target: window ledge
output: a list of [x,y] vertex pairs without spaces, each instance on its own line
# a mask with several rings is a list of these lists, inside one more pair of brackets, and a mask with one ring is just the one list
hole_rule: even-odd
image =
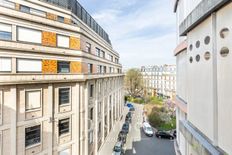
[[25,148],[26,150],[36,147],[40,146],[42,143],[41,142],[37,144],[34,144]]

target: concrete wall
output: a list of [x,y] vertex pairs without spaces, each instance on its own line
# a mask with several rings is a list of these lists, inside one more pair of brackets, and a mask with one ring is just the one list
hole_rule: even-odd
[[[232,94],[231,96],[232,88],[232,81],[231,83],[232,75],[231,67],[232,57],[231,53],[232,47],[232,41],[231,43],[232,37],[231,31],[232,29],[232,24],[230,20],[227,20],[232,18],[232,5],[230,2],[230,4],[226,6],[222,9],[217,12],[217,39],[217,67],[218,89],[218,141],[219,147],[223,148],[228,154],[232,154],[232,141],[230,137],[232,137],[232,133],[228,132],[232,127],[232,112],[231,114],[232,106],[231,102],[232,100]],[[229,32],[228,36],[224,38],[224,39],[220,37],[220,31],[224,28],[229,28]],[[223,47],[225,47],[229,48],[230,52],[228,56],[224,57],[221,56],[220,52]]]
[[[212,56],[212,39],[208,45],[204,44],[204,40],[206,36],[210,36],[212,38],[212,26],[211,24],[213,19],[209,18],[203,22],[189,33],[188,34],[188,46],[193,45],[192,52],[189,47],[187,57],[188,61],[187,70],[187,90],[188,98],[187,96],[188,108],[188,120],[210,139],[213,140],[213,117],[214,113],[213,104],[213,72],[212,57],[207,61],[204,57],[205,52],[209,51]],[[200,46],[198,49],[196,46],[197,41],[200,41]],[[199,62],[195,61],[198,54],[200,58]],[[194,62],[190,63],[190,60],[191,56]]]

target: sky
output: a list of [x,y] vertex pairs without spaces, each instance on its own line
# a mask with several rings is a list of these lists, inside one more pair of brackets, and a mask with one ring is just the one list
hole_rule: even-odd
[[175,47],[176,43],[176,36],[175,15],[173,12],[173,0],[79,0],[80,3],[102,27],[109,35],[111,41],[114,49],[120,54],[120,62],[123,66],[124,69],[141,67],[142,66],[158,65],[167,64],[175,64],[175,58],[173,55],[173,51]]

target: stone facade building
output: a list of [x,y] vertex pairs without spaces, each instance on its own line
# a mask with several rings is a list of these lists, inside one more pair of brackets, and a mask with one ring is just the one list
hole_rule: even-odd
[[174,65],[164,65],[160,66],[152,66],[144,67],[146,66],[141,67],[141,71],[143,78],[144,82],[145,92],[146,94],[154,96],[158,96],[166,98],[172,98],[175,96],[176,82],[176,66]]
[[232,154],[232,133],[228,132],[232,127],[232,112],[232,97],[230,93],[232,91],[231,72],[231,62],[232,58],[231,54],[232,46],[231,42],[232,38],[231,32],[232,28],[232,23],[230,19],[232,18],[232,2],[229,0],[175,0],[174,12],[176,13],[177,23],[177,45],[175,52],[177,67],[177,94],[175,102],[177,106],[176,114],[177,118],[177,135],[176,150],[183,155],[213,155]]
[[113,49],[108,35],[76,0],[0,0],[0,155],[30,155],[34,154],[43,155],[96,155],[99,149],[105,141],[107,136],[111,131],[115,123],[122,113],[124,95],[123,88],[123,81],[122,66],[119,62],[119,54]]

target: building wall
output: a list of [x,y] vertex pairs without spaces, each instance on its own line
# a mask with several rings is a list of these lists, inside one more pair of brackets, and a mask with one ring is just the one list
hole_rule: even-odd
[[[111,131],[112,127],[122,114],[124,94],[123,89],[123,74],[121,74],[122,66],[119,62],[119,54],[113,49],[111,44],[87,25],[83,21],[66,9],[40,1],[25,0],[13,1],[3,1],[0,1],[0,12],[2,15],[0,18],[0,31],[4,31],[10,32],[10,39],[0,38],[0,145],[0,155],[7,154],[16,155],[28,155],[32,154],[51,155],[65,154],[95,155],[104,143],[107,136]],[[34,145],[26,146],[26,129],[37,125],[41,125],[40,142]],[[60,136],[59,121],[69,117],[69,132]],[[69,104],[60,105],[61,99],[60,90],[64,88],[69,89]],[[33,29],[30,34],[25,32],[20,35],[21,27]],[[105,52],[105,57],[96,54],[96,47]],[[91,43],[91,52],[86,51],[86,43]],[[93,121],[89,120],[91,107],[93,110]],[[93,84],[93,97],[90,97],[90,85]],[[100,65],[106,67],[106,71],[99,72]],[[113,58],[109,59],[108,55]],[[9,36],[5,33],[5,37]]]

